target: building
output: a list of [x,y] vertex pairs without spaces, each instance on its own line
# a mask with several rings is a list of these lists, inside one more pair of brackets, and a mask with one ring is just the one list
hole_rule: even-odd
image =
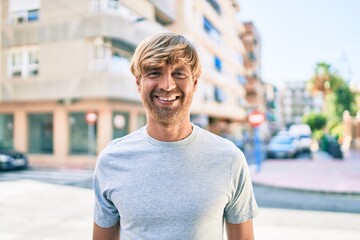
[[260,35],[257,30],[253,22],[245,22],[244,24],[245,30],[241,36],[245,46],[246,52],[244,60],[245,74],[244,84],[246,91],[246,100],[249,105],[250,109],[256,109],[265,112],[266,110],[265,100],[266,90],[266,84],[262,81],[261,76],[261,40]]
[[307,81],[287,81],[283,84],[286,86],[283,90],[282,88],[281,105],[282,115],[284,127],[288,126],[292,124],[298,124],[302,122],[303,116],[311,112],[322,112],[322,106],[323,98],[321,94],[317,94],[316,96],[313,96],[307,87]]
[[[180,32],[193,40],[199,47],[203,65],[203,72],[191,111],[193,120],[204,127],[208,127],[210,119],[226,119],[232,122],[240,122],[247,118],[244,104],[245,91],[239,79],[243,78],[245,74],[243,63],[245,49],[240,37],[245,27],[236,19],[239,9],[237,1],[221,0],[204,0],[200,1],[182,0],[140,0],[136,1],[98,0],[26,0],[1,0],[1,25],[2,37],[1,41],[0,112],[0,137],[10,142],[16,149],[28,152],[31,166],[56,167],[92,168],[96,161],[96,156],[111,139],[120,137],[145,125],[145,112],[138,95],[133,77],[129,69],[129,60],[133,51],[140,41],[151,34],[168,31]],[[241,131],[238,123],[234,131]]]

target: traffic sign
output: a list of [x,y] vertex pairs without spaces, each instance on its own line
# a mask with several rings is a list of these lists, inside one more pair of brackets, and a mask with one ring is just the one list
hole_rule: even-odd
[[261,112],[257,110],[254,110],[253,112],[249,114],[248,119],[249,124],[253,127],[256,127],[261,125],[265,120],[265,115]]

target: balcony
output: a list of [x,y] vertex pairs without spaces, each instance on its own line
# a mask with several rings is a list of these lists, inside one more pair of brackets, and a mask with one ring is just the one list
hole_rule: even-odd
[[155,14],[157,21],[161,22],[165,25],[170,24],[176,20],[176,0],[150,0],[150,2],[152,2],[155,8]]
[[114,74],[106,72],[97,72],[87,74],[81,77],[66,78],[57,78],[55,77],[46,79],[40,78],[15,79],[11,79],[3,81],[0,91],[2,92],[2,98],[0,101],[38,101],[65,100],[89,98],[99,98],[116,99],[130,101],[140,102],[140,100],[133,77],[128,74]]
[[37,44],[45,42],[60,41],[64,40],[102,36],[123,40],[134,46],[136,46],[140,41],[148,36],[153,34],[168,31],[163,27],[154,21],[142,19],[140,22],[141,17],[137,15],[137,17],[132,16],[130,17],[123,12],[116,12],[116,14],[110,14],[107,12],[93,12],[86,16],[78,15],[71,15],[64,19],[58,19],[44,20],[33,22],[30,24],[23,24],[7,25],[3,27],[3,33],[2,40],[3,47],[11,47],[25,45]]
[[31,10],[26,10],[18,11],[10,13],[10,20],[9,18],[10,23],[15,24],[19,24],[29,22],[39,21],[39,13],[40,13],[39,9],[29,9]]

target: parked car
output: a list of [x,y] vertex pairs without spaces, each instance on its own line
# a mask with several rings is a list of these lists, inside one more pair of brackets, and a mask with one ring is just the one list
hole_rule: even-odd
[[11,145],[3,140],[0,140],[0,170],[16,169],[23,168],[27,168],[28,166],[28,159],[27,157],[24,153],[14,150]]
[[295,137],[288,135],[275,135],[270,141],[267,147],[267,157],[270,158],[295,158],[298,153],[298,143]]
[[309,152],[310,150],[311,145],[312,141],[311,134],[311,130],[308,124],[295,124],[290,126],[289,131],[290,134],[295,137],[298,138],[299,141],[300,151]]
[[299,138],[300,145],[301,151],[306,152],[310,152],[311,149],[312,139],[310,135],[300,135]]

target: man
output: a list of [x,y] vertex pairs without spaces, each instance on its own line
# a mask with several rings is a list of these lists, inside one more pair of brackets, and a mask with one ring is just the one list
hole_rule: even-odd
[[258,210],[254,197],[250,178],[244,155],[234,144],[191,123],[189,110],[201,71],[199,56],[195,46],[183,36],[172,33],[163,33],[144,40],[137,48],[131,61],[131,70],[136,79],[136,84],[146,110],[147,122],[146,126],[122,138],[113,140],[101,153],[98,159],[94,179],[95,202],[93,240],[136,240],[140,239],[169,240],[223,240],[225,224],[229,240],[254,239],[252,221]]

